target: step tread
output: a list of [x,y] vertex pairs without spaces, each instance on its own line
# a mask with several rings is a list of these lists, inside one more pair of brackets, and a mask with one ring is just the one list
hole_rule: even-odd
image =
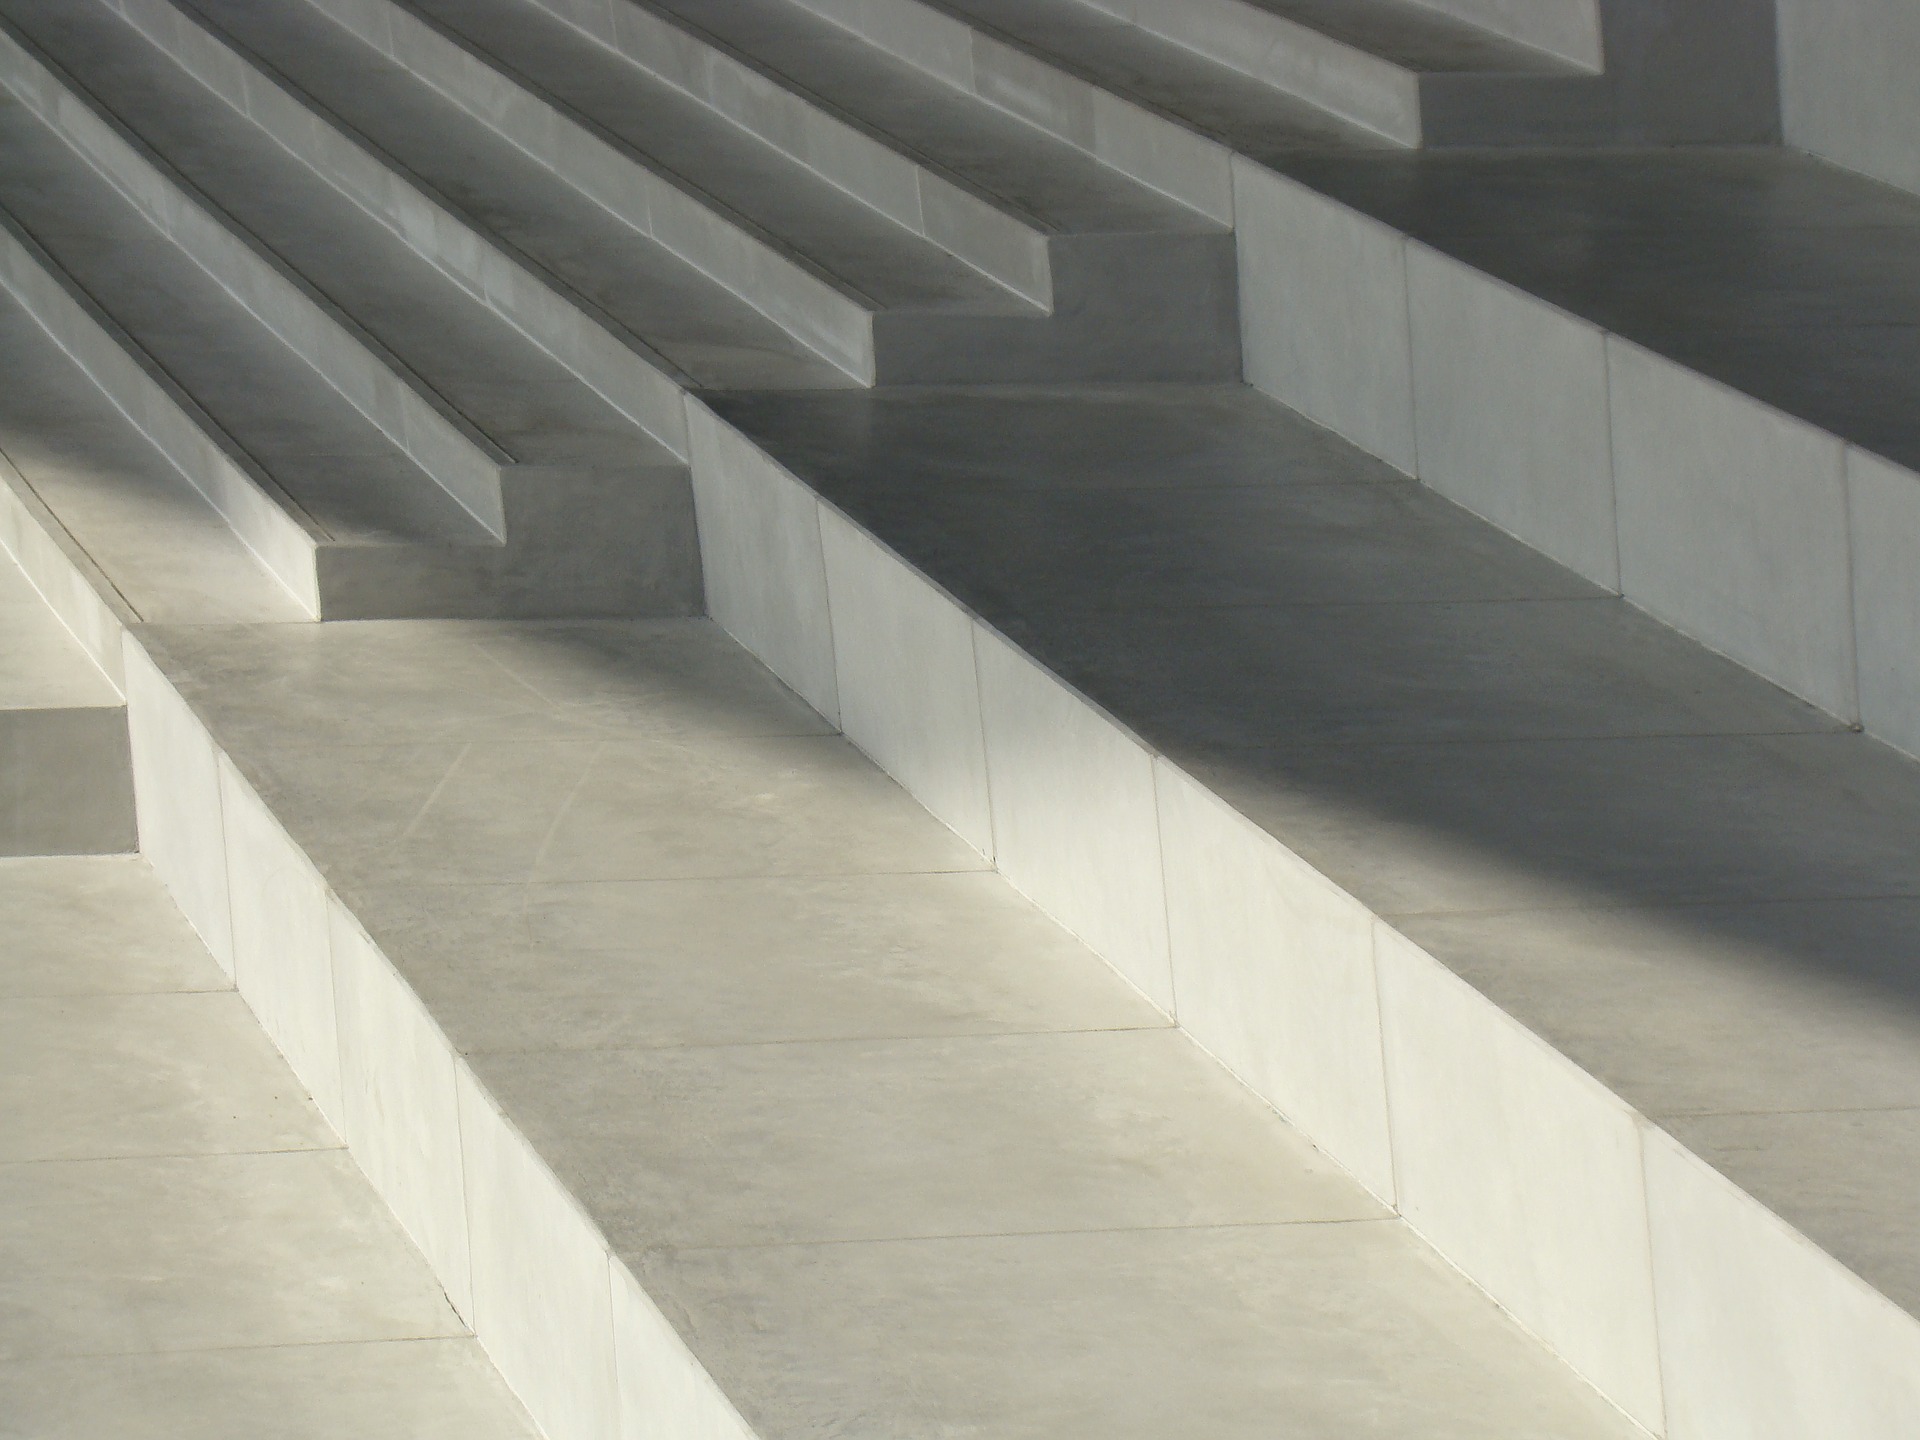
[[336,541],[390,543],[483,541],[487,533],[433,479],[208,275],[150,226],[134,207],[17,103],[0,104],[0,201],[88,295],[154,359],[162,369]]
[[[1920,1221],[1893,1178],[1920,1161],[1920,1034],[1912,958],[1920,938],[1920,767],[1637,612],[1251,391],[1113,391],[718,398],[714,407],[790,469],[1071,683],[1654,1120],[1700,1142],[1702,1156],[1906,1308],[1920,1314]],[[1862,1124],[1840,1112],[1886,1112]]]
[[252,236],[394,354],[437,395],[517,462],[672,463],[673,457],[555,361],[205,88],[104,7],[9,0],[0,8],[74,75],[83,75],[92,96]]
[[122,707],[123,700],[11,557],[0,551],[0,711]]
[[752,307],[607,211],[470,115],[305,6],[261,6],[249,0],[194,0],[196,9],[419,180],[463,221],[523,253],[704,387],[828,388],[849,383],[846,377]]
[[1573,75],[1585,73],[1565,61],[1411,0],[1239,0],[1240,4],[1292,21],[1414,72]]
[[[705,621],[666,626],[353,626],[147,632],[159,664],[417,990],[487,1090],[625,1260],[758,1436],[807,1434],[1269,1435],[1277,1412],[1331,1433],[1627,1440],[1632,1427],[1084,950],[1040,914]],[[510,827],[461,824],[466,813],[516,818]],[[334,697],[353,696],[351,728]]]
[[899,144],[909,156],[926,157],[1051,230],[1064,233],[1191,232],[1216,228],[1211,222],[1052,137],[978,101],[785,0],[654,0],[654,8],[676,15],[778,75]]
[[1313,188],[1510,284],[1855,443],[1920,469],[1920,200],[1804,155],[1762,150],[1582,152],[1285,157],[1275,165]]
[[804,166],[545,14],[511,0],[403,0],[409,7],[433,17],[478,46],[506,70],[529,79],[690,185],[737,213],[880,308],[1015,315],[1035,313],[1032,307],[982,273],[829,184]]

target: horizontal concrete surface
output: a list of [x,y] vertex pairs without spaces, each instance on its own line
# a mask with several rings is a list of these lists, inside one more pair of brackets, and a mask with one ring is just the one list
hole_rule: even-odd
[[0,1343],[0,1433],[12,1437],[335,1435],[533,1438],[536,1433],[423,1264],[143,860],[133,857],[0,859],[0,924],[7,937],[0,973],[0,1255],[5,1257]]
[[[892,1434],[962,1419],[1001,1434],[1158,1434],[1174,1415],[1202,1415],[1209,1434],[1265,1434],[1276,1406],[1335,1428],[1390,1434],[1529,1434],[1546,1414],[1557,1433],[1627,1436],[1633,1428],[1320,1154],[708,623],[546,626],[399,623],[147,629],[140,639],[157,663],[135,706],[179,734],[202,718],[222,755],[213,795],[183,767],[157,781],[217,823],[150,837],[158,852],[225,846],[236,978],[320,1093],[337,1084],[348,1143],[378,1156],[413,1233],[443,1237],[464,1213],[466,1247],[427,1243],[503,1371],[550,1434],[599,1435],[695,1421],[661,1397],[714,1384],[752,1434]],[[274,930],[242,927],[241,911],[297,873]],[[332,974],[331,1005],[306,1001],[311,963]],[[340,1036],[330,1056],[297,1037],[315,1024]],[[1203,1353],[1168,1343],[1198,1326],[1214,1338]]]

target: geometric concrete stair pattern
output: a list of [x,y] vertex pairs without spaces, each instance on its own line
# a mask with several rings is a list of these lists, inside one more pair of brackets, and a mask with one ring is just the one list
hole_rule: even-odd
[[[1847,722],[1912,745],[1897,666],[1869,705],[1867,655],[1900,649],[1898,575],[1848,596],[1850,629],[1795,632],[1715,628],[1746,602],[1648,582],[1622,485],[1651,454],[1666,498],[1721,495],[1682,438],[1706,411],[1700,377],[1483,276],[1315,188],[1385,211],[1597,163],[1627,197],[1673,196],[1673,173],[1807,190],[1901,218],[1903,201],[1777,155],[1407,155],[1325,94],[1243,67],[1169,8],[939,1],[6,3],[12,296],[0,322],[10,366],[59,344],[117,407],[88,415],[51,381],[2,398],[8,545],[131,699],[142,847],[529,1407],[555,1438],[630,1433],[1266,1433],[1276,1409],[1334,1433],[1898,1435],[1920,1401],[1914,1216],[1899,1179],[1920,1141],[1911,1054],[1916,769]],[[502,604],[489,576],[408,589],[490,515],[485,478],[547,465],[611,482],[634,462],[682,500],[676,525],[634,526],[679,560],[673,600],[584,599],[630,549],[583,488],[559,496],[553,533],[603,540]],[[1328,76],[1515,53],[1429,16],[1419,62],[1396,7],[1198,7],[1310,52],[1302,27],[1340,41]],[[311,448],[358,462],[332,472],[347,547],[405,552],[328,597],[305,501]],[[1838,432],[1817,452],[1836,488],[1871,461],[1890,519],[1846,544],[1897,544],[1908,475]],[[1595,416],[1569,375],[1599,374],[1606,507],[1543,458]],[[792,692],[701,621],[297,623],[303,615],[683,615],[699,608]],[[1754,403],[1728,391],[1706,429],[1765,455]],[[1787,694],[1635,610],[1635,603],[1789,689]],[[329,438],[270,450],[288,416]],[[1637,393],[1669,405],[1660,425],[1620,412]]]

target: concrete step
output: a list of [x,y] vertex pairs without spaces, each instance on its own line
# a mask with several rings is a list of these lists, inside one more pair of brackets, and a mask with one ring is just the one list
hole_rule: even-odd
[[134,849],[133,798],[124,700],[8,554],[0,553],[0,856],[120,853]]
[[[699,102],[532,6],[466,3],[398,8],[388,19],[405,41],[405,63],[438,89],[550,163],[594,198],[698,266],[863,383],[944,379],[1006,379],[1049,375],[1185,377],[1228,374],[1238,362],[1225,232],[1183,219],[1182,228],[1156,238],[1120,235],[1048,246],[1076,257],[1076,265],[1052,279],[1051,313]],[[1149,267],[1173,298],[1143,312],[1125,302]],[[542,135],[561,137],[577,164],[552,152],[556,140],[513,130],[506,121],[519,114],[538,116]],[[376,47],[385,32],[344,9],[333,17]]]
[[[126,409],[169,431],[172,450],[295,592],[326,613],[610,613],[687,608],[692,602],[691,523],[683,468],[575,379],[191,81],[105,8],[18,4],[9,9],[15,128],[5,197],[14,212],[17,291]],[[115,114],[59,68],[62,53],[112,77]],[[609,563],[587,568],[575,563],[589,539],[605,547]],[[168,277],[164,290],[149,283],[155,265]],[[120,336],[132,350],[107,355]]]
[[1406,146],[1521,142],[1540,139],[1538,110],[1591,106],[1606,86],[1602,75],[1410,0],[1087,0],[1090,7]]
[[[147,865],[139,857],[0,858],[0,1251],[8,1297],[0,1319],[0,1384],[6,1433],[43,1440],[271,1434],[297,1440],[463,1436],[479,1440],[534,1440],[537,1434],[428,1270]],[[0,610],[1,638],[18,633],[12,606]]]

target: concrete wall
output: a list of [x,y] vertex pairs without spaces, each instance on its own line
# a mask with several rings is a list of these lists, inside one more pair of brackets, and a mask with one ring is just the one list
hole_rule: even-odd
[[1911,190],[1920,191],[1920,84],[1915,84],[1915,68],[1920,62],[1920,4],[1912,0],[1778,0],[1783,122],[1787,142],[1845,166]]

